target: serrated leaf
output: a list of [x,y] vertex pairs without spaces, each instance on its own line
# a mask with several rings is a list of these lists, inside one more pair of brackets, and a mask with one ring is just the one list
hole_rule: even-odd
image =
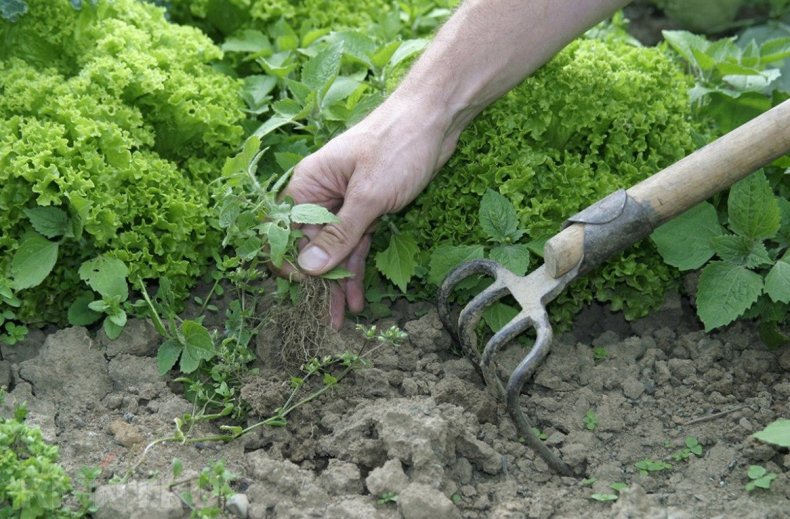
[[184,339],[183,350],[181,354],[180,369],[183,373],[190,373],[196,370],[201,360],[209,360],[214,357],[215,351],[213,341],[207,329],[198,322],[190,320],[185,320],[182,324],[181,329]]
[[498,192],[488,189],[482,198],[479,213],[479,218],[481,227],[486,234],[493,240],[497,242],[516,241],[524,234],[518,230],[518,217],[515,209],[510,201]]
[[766,428],[753,434],[753,437],[761,441],[783,447],[790,447],[790,419],[779,419],[766,426]]
[[504,303],[500,303],[498,302],[486,308],[483,314],[483,319],[492,331],[497,332],[518,315],[519,311],[511,306]]
[[516,244],[512,245],[502,245],[493,247],[490,252],[489,257],[517,275],[522,276],[527,272],[530,262],[530,254],[527,245],[521,244]]
[[236,197],[226,197],[223,201],[219,214],[219,224],[221,228],[226,229],[234,224],[241,211],[240,200]]
[[102,314],[94,311],[88,307],[93,300],[92,296],[86,294],[78,297],[70,306],[68,310],[67,317],[69,324],[76,326],[86,326],[98,321]]
[[27,216],[33,227],[38,233],[48,238],[53,238],[67,234],[71,229],[68,213],[59,208],[58,207],[37,207],[23,210],[26,216]]
[[353,276],[353,272],[341,267],[337,267],[326,273],[321,275],[322,278],[330,280],[336,280],[349,278]]
[[128,269],[122,260],[103,255],[92,260],[88,260],[81,265],[78,272],[81,279],[87,282],[90,287],[104,297],[118,296],[121,301],[125,301],[128,297],[128,288],[126,280],[128,273]]
[[740,316],[757,301],[763,290],[763,281],[761,276],[742,267],[723,262],[712,262],[703,269],[700,276],[696,299],[698,314],[705,326],[706,331],[728,324]]
[[764,239],[773,237],[779,229],[781,218],[778,202],[768,181],[761,170],[736,183],[731,189],[728,200],[728,206],[729,224],[737,233],[754,239]]
[[692,270],[701,267],[715,254],[710,242],[713,237],[720,235],[724,232],[718,221],[716,210],[709,202],[703,202],[656,229],[650,236],[665,262],[681,270]]
[[261,239],[256,236],[252,236],[245,239],[235,247],[235,254],[244,261],[250,261],[256,257],[261,250],[263,244]]
[[271,224],[264,228],[269,248],[269,253],[272,264],[278,268],[282,266],[288,245],[290,233],[290,229],[286,229],[274,224]]
[[58,243],[50,241],[37,233],[31,232],[24,235],[18,248],[11,261],[10,274],[12,281],[11,285],[14,290],[20,290],[37,286],[47,277],[54,267],[58,256]]
[[790,258],[786,253],[785,257],[777,261],[766,276],[765,281],[765,291],[774,302],[786,303],[790,303]]
[[378,270],[398,287],[402,292],[406,292],[407,285],[414,274],[416,263],[416,256],[419,250],[414,238],[405,234],[393,234],[390,239],[387,249],[376,254],[375,259],[375,263]]
[[440,285],[446,276],[454,269],[466,261],[477,259],[482,259],[484,256],[484,249],[482,245],[475,245],[451,246],[441,246],[434,250],[430,258],[429,265],[429,281],[435,285]]
[[322,91],[334,80],[340,69],[340,65],[343,52],[343,44],[340,42],[327,47],[305,63],[302,69],[301,81],[313,90]]
[[713,237],[710,242],[712,247],[718,256],[723,260],[736,265],[741,265],[747,268],[754,268],[763,265],[770,264],[772,261],[765,246],[762,242],[751,239],[745,236],[728,234]]
[[290,214],[290,218],[292,222],[303,224],[320,224],[339,223],[337,216],[324,207],[316,204],[307,204],[294,205],[291,209]]
[[182,347],[178,340],[171,338],[161,344],[157,352],[157,366],[160,374],[163,375],[170,371],[173,367],[181,354]]
[[270,41],[262,32],[251,29],[245,29],[227,38],[221,46],[222,52],[247,52],[252,53],[271,52],[272,48]]

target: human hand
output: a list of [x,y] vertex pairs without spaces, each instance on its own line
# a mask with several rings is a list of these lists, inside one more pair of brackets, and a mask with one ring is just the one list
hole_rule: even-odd
[[435,113],[418,98],[393,95],[361,122],[332,140],[319,150],[302,160],[295,168],[293,177],[283,193],[298,203],[312,203],[324,206],[337,215],[339,222],[322,226],[305,226],[303,230],[307,239],[303,241],[298,259],[299,269],[310,275],[320,275],[340,265],[352,273],[351,277],[332,285],[330,298],[330,323],[336,330],[342,325],[346,306],[353,312],[360,312],[364,306],[363,280],[366,257],[369,251],[375,221],[383,214],[397,212],[414,199],[428,184],[437,170],[447,161],[455,147],[460,131],[452,131],[443,114]]

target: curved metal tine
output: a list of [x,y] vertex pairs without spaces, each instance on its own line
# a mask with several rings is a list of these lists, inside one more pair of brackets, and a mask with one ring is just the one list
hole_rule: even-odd
[[496,278],[493,283],[470,301],[462,310],[458,319],[459,339],[462,349],[467,356],[475,361],[479,366],[480,360],[480,354],[477,349],[477,335],[475,330],[482,317],[484,310],[510,292],[502,280]]
[[490,260],[472,260],[461,265],[448,274],[439,289],[438,296],[438,311],[440,319],[444,326],[452,336],[453,340],[458,343],[460,340],[458,334],[457,324],[452,322],[451,317],[449,297],[457,285],[465,279],[473,275],[486,274],[496,278],[498,269],[501,268],[499,264]]
[[524,438],[528,446],[538,453],[549,466],[557,472],[566,476],[574,476],[572,469],[551,451],[532,431],[532,425],[521,409],[519,398],[524,384],[527,379],[548,353],[553,339],[553,333],[545,310],[533,323],[536,329],[537,338],[531,350],[519,364],[509,378],[506,390],[506,406],[514,421],[519,435]]
[[499,395],[505,402],[505,390],[497,375],[495,366],[492,361],[494,356],[500,348],[508,343],[523,332],[532,326],[533,322],[530,316],[524,312],[521,312],[510,321],[501,329],[487,342],[480,361],[480,366],[484,377],[488,385],[495,385],[499,390]]

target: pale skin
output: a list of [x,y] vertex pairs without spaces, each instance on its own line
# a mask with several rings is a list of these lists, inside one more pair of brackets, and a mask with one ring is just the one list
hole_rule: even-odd
[[364,307],[363,283],[365,262],[370,246],[370,234],[379,216],[400,211],[424,189],[452,154],[462,131],[482,110],[536,70],[573,39],[626,4],[626,0],[466,0],[438,32],[432,42],[395,91],[366,118],[299,163],[285,191],[297,203],[318,203],[337,213],[340,223],[303,229],[309,238],[304,245],[297,260],[301,271],[310,275],[320,275],[341,264],[354,275],[333,287],[330,299],[330,323],[336,330],[342,325],[346,309],[359,313]]

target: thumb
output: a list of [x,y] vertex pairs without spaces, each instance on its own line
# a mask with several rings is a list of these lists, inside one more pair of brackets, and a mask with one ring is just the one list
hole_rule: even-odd
[[337,214],[339,222],[325,225],[310,241],[301,252],[298,258],[299,267],[305,272],[311,275],[319,275],[327,272],[335,267],[348,257],[380,214],[374,205],[350,198],[348,198],[340,209]]

